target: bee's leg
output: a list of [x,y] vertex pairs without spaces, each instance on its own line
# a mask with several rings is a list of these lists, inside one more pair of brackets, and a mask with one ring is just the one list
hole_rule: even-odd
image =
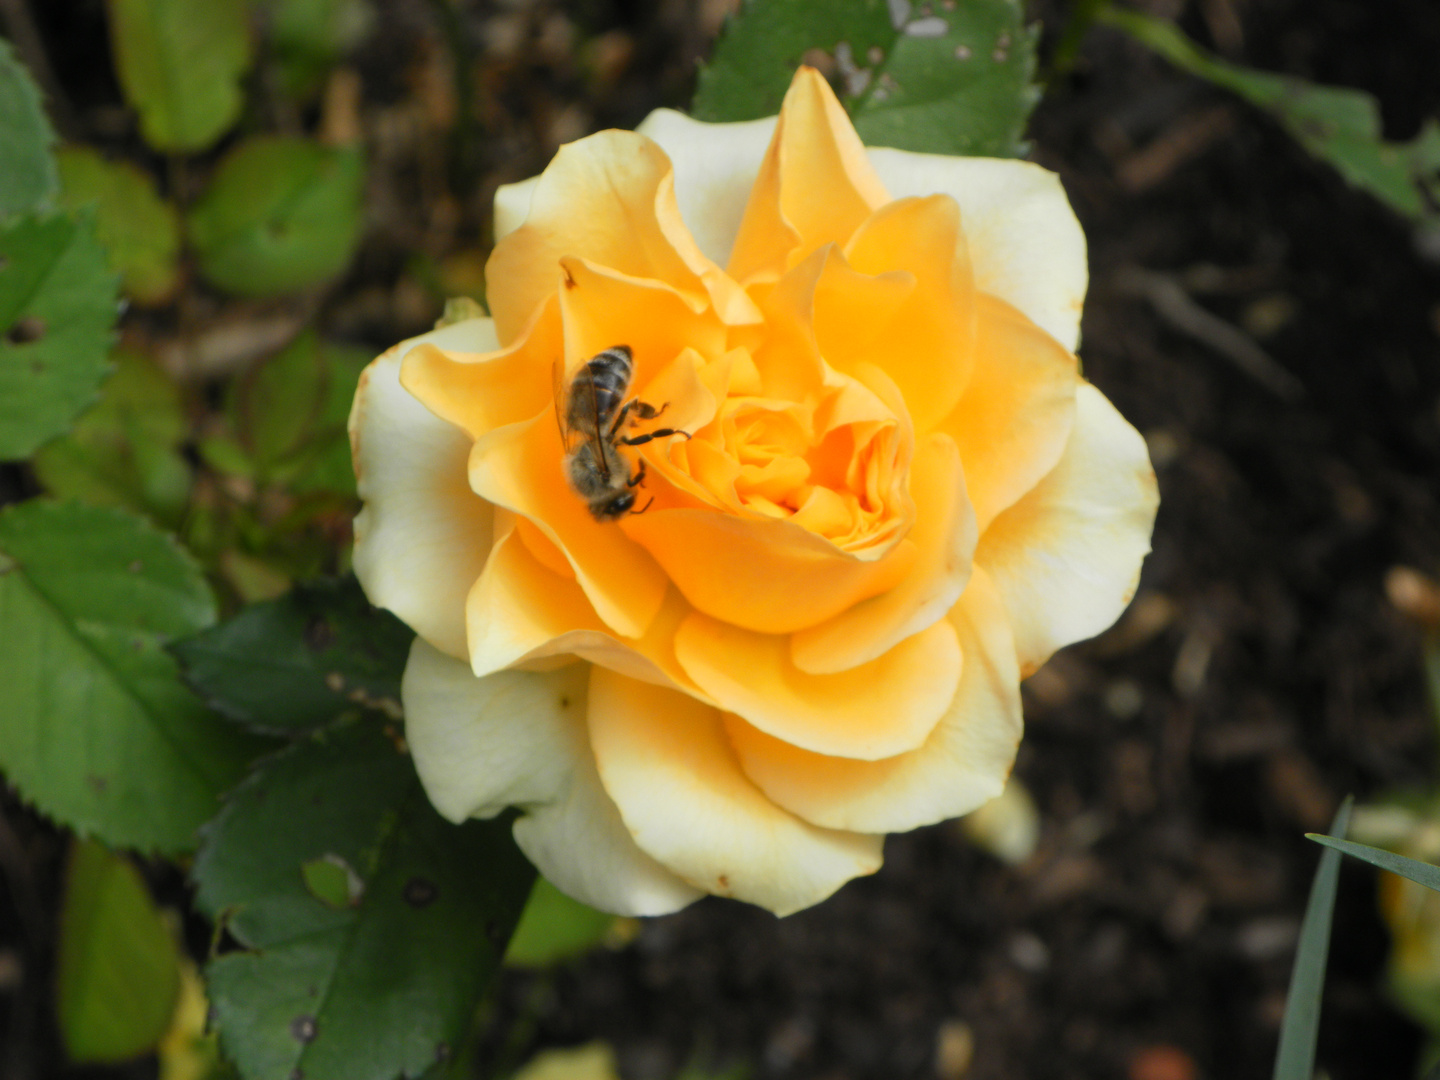
[[643,486],[646,474],[646,467],[644,459],[641,459],[638,464],[638,469],[635,475],[627,480],[627,486],[632,488],[639,486]]
[[626,422],[632,410],[640,403],[636,400],[632,399],[619,408],[607,432],[607,440],[612,442],[618,437],[618,433]]
[[632,514],[641,514],[648,510],[651,505],[653,505],[654,497],[652,496],[643,507],[637,509],[633,509],[629,512]]
[[669,402],[664,402],[658,409],[648,403],[638,399],[634,399],[627,404],[627,408],[632,408],[639,418],[649,420],[657,418],[668,408]]
[[687,432],[681,430],[668,428],[657,430],[633,437],[621,437],[617,441],[629,446],[641,445],[657,438],[679,435],[689,440],[692,436]]

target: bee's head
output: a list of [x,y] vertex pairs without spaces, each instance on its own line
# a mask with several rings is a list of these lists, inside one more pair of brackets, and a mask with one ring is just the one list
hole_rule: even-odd
[[626,490],[616,494],[613,498],[597,503],[592,504],[591,509],[596,520],[601,522],[615,520],[630,512],[636,500],[634,491]]

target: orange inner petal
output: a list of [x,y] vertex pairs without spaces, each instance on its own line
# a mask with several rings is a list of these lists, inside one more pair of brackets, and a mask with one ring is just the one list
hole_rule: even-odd
[[870,760],[892,756],[920,746],[949,707],[960,678],[961,654],[954,626],[943,619],[903,641],[877,659],[840,673],[813,675],[801,671],[791,662],[787,637],[743,630],[697,613],[681,623],[676,638],[676,655],[683,669],[722,709],[735,713],[760,730],[796,746],[822,754]]

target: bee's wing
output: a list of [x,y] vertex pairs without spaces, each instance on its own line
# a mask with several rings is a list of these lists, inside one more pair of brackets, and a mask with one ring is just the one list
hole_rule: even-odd
[[595,459],[604,482],[608,484],[611,478],[609,459],[601,430],[599,396],[596,380],[592,371],[586,381],[590,398],[590,416],[594,418],[594,430],[591,436],[594,441]]
[[566,423],[566,403],[567,397],[561,359],[557,358],[552,362],[552,381],[553,403],[557,425],[561,438],[561,442],[567,453],[572,449],[576,434]]

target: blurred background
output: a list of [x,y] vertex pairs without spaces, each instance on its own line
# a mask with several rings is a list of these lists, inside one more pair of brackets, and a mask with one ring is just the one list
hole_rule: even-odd
[[[1326,829],[1344,794],[1374,805],[1414,791],[1389,839],[1421,855],[1438,763],[1421,657],[1440,620],[1440,244],[1310,156],[1269,116],[1101,26],[1051,79],[1030,126],[1034,160],[1060,174],[1089,239],[1092,280],[1080,351],[1086,373],[1147,437],[1163,497],[1152,553],[1134,604],[1115,629],[1059,655],[1026,683],[1027,734],[1015,772],[1039,810],[1035,834],[997,858],[953,823],[890,838],[882,872],[789,919],[712,897],[675,916],[609,927],[603,945],[576,958],[510,969],[485,1009],[478,1067],[505,1076],[538,1049],[608,1041],[626,1080],[711,1076],[831,1080],[1269,1077],[1300,916],[1318,852],[1301,834]],[[131,305],[120,322],[118,386],[105,408],[28,465],[0,465],[0,503],[48,492],[134,506],[186,539],[232,606],[346,567],[353,492],[343,426],[359,367],[390,344],[431,328],[450,296],[481,300],[495,187],[539,172],[559,145],[606,126],[632,127],[656,106],[684,107],[731,0],[252,0],[253,52],[233,127],[198,149],[146,130],[120,87],[103,0],[0,0],[0,28],[40,83],[62,142],[61,179],[68,201],[94,201]],[[1165,0],[1142,5],[1230,61],[1375,94],[1388,140],[1410,140],[1440,109],[1440,6],[1428,0]],[[1440,964],[1425,913],[1393,901],[1382,918],[1373,871],[1351,864],[1343,872],[1321,1038],[1321,1064],[1334,1080],[1411,1076],[1428,1038],[1411,1017],[1440,1012]],[[67,1065],[51,1002],[66,838],[7,793],[0,823],[0,1072],[11,1079],[160,1076],[155,1058],[104,1068]],[[1073,8],[1062,0],[1035,0],[1043,75]],[[182,873],[158,862],[145,871],[161,903],[185,906]],[[252,236],[236,223],[252,200],[270,200],[272,229]],[[204,958],[209,930],[185,926],[192,954]]]

